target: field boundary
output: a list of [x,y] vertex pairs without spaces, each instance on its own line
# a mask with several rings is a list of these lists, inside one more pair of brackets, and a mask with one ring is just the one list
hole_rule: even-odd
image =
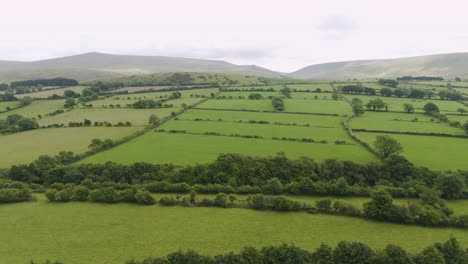
[[411,135],[420,136],[431,136],[444,137],[463,138],[468,138],[468,135],[457,135],[441,133],[433,133],[417,132],[397,131],[380,130],[364,129],[354,128],[353,131],[356,132],[363,132],[378,133],[397,134]]
[[245,112],[269,113],[284,114],[293,114],[312,115],[331,116],[343,116],[338,114],[318,113],[298,112],[288,112],[280,111],[262,110],[258,110],[238,109],[233,109],[213,108],[208,108],[196,107],[191,109],[199,110],[203,110],[222,111],[226,111]]

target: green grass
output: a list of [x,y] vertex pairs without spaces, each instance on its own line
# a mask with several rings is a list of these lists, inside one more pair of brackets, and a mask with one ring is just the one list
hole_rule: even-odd
[[1,169],[16,164],[29,163],[37,158],[41,155],[55,155],[62,151],[72,151],[76,153],[82,153],[88,150],[88,146],[93,138],[97,138],[104,139],[109,138],[115,140],[129,135],[141,128],[133,127],[88,127],[84,128],[67,128],[45,129],[40,129],[24,132],[0,136],[0,165]]
[[314,113],[333,114],[346,115],[351,113],[351,108],[345,101],[339,100],[308,100],[294,99],[284,100],[285,106],[285,112],[301,112]]
[[60,96],[64,96],[64,91],[69,90],[71,90],[77,93],[82,93],[80,92],[84,89],[89,87],[86,86],[76,86],[72,87],[68,87],[55,89],[49,89],[37,92],[24,94],[20,94],[14,95],[18,98],[22,98],[27,96],[33,98],[47,98],[55,94]]
[[274,137],[306,138],[313,139],[317,141],[326,140],[330,142],[333,142],[337,140],[344,140],[350,143],[354,143],[342,127],[311,127],[289,126],[280,125],[260,124],[239,123],[214,121],[210,122],[199,121],[171,120],[159,128],[167,130],[181,130],[186,131],[189,133],[196,133],[215,132],[224,135],[236,134],[245,135],[256,135],[264,137],[266,139],[270,139]]
[[[403,150],[402,154],[415,164],[438,170],[445,170],[468,169],[466,151],[468,148],[468,140],[463,138],[454,138],[440,137],[405,135],[400,135],[392,134],[390,136],[400,142],[404,149]],[[372,145],[377,135],[384,135],[379,133],[369,133],[355,132],[356,136],[362,139]]]
[[14,101],[10,102],[0,102],[0,111],[4,111],[9,107],[11,109],[15,108],[15,107],[19,106],[19,103]]
[[298,158],[302,156],[312,157],[316,160],[322,160],[328,158],[333,158],[358,161],[358,162],[374,160],[375,158],[363,148],[358,145],[340,145],[330,144],[290,142],[273,140],[251,139],[217,136],[194,135],[150,132],[129,142],[116,147],[110,150],[98,153],[83,160],[79,163],[102,163],[108,161],[113,161],[119,163],[128,164],[140,161],[154,163],[164,163],[185,164],[206,163],[215,160],[220,153],[238,153],[256,156],[272,156],[281,151],[291,158]]
[[7,117],[8,115],[17,114],[32,118],[38,118],[38,114],[39,115],[45,116],[44,115],[55,111],[60,109],[64,109],[64,104],[65,100],[41,100],[39,101],[34,101],[29,105],[25,107],[22,107],[18,109],[0,114],[0,119],[3,118]]
[[218,99],[211,99],[197,106],[197,107],[201,108],[224,109],[248,110],[272,111],[274,110],[272,105],[271,100],[240,100]]
[[306,90],[315,91],[316,89],[320,89],[323,91],[332,91],[332,88],[330,84],[326,83],[317,83],[315,84],[289,84],[287,85],[291,90],[296,91],[302,91]]
[[308,124],[314,126],[341,127],[341,123],[344,117],[313,115],[290,114],[284,113],[275,113],[253,112],[229,111],[201,110],[197,109],[190,109],[183,114],[179,119],[205,119],[216,120],[221,119],[224,121],[244,121],[246,122],[250,120],[263,121],[267,121],[271,123],[277,122],[284,123],[294,123],[303,125]]
[[[380,130],[406,132],[417,132],[426,133],[430,132],[435,133],[442,133],[458,135],[465,135],[463,129],[449,126],[448,124],[435,121],[430,121],[431,117],[427,115],[399,113],[383,112],[374,112],[368,111],[363,115],[354,119],[350,122],[350,126],[354,129],[361,128],[359,129]],[[449,120],[454,121],[454,116],[449,116]],[[413,121],[416,117],[417,121]]]
[[69,122],[83,122],[84,119],[88,119],[94,122],[102,122],[106,121],[115,125],[119,122],[124,122],[128,121],[135,125],[141,126],[148,124],[149,117],[151,114],[155,114],[161,119],[170,115],[172,111],[176,111],[181,109],[166,108],[156,109],[143,109],[121,108],[112,108],[114,109],[106,108],[93,109],[85,108],[78,108],[71,111],[68,111],[62,114],[40,119],[38,122],[41,126],[45,126],[53,124],[61,124],[68,125]]
[[260,94],[265,98],[263,99],[268,99],[268,97],[273,96],[273,97],[277,96],[281,96],[283,95],[279,92],[258,92],[254,91],[250,92],[243,92],[234,91],[230,92],[222,92],[217,96],[225,96],[229,98],[230,95],[233,99],[237,99],[239,96],[244,97],[245,97],[245,100],[248,100],[249,95],[252,94]]
[[461,103],[454,101],[437,100],[421,99],[400,98],[394,97],[367,96],[361,95],[343,95],[350,100],[354,98],[358,98],[362,100],[364,105],[368,103],[371,99],[379,98],[383,100],[384,102],[388,104],[388,111],[404,111],[403,105],[406,103],[411,104],[415,107],[415,112],[424,112],[423,108],[426,103],[431,102],[437,105],[442,113],[459,113],[456,111],[460,108],[465,108],[466,111],[468,111],[468,107],[464,107]]
[[391,243],[399,245],[414,254],[434,242],[446,241],[453,234],[464,248],[468,246],[468,230],[445,228],[430,228],[374,222],[355,218],[301,213],[286,213],[240,209],[167,207],[123,204],[110,205],[87,203],[73,203],[55,204],[46,202],[41,195],[38,202],[1,205],[0,226],[7,227],[0,230],[0,253],[3,263],[27,263],[32,259],[43,261],[47,259],[59,260],[69,264],[87,263],[91,264],[106,263],[122,263],[132,257],[139,259],[150,256],[160,256],[177,250],[195,249],[201,253],[210,255],[232,251],[237,251],[246,246],[261,246],[284,243],[293,243],[302,248],[314,250],[323,242],[334,246],[341,240],[365,242],[375,249],[380,249]]

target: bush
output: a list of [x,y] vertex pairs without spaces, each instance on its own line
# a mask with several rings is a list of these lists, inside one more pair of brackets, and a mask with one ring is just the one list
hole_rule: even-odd
[[266,205],[264,197],[262,194],[257,194],[253,195],[249,195],[247,199],[249,207],[253,209],[260,210],[265,209]]
[[113,188],[109,187],[107,188],[102,188],[94,190],[91,191],[89,195],[90,200],[95,202],[108,203],[115,203],[120,201],[122,197],[121,197],[120,193]]
[[30,201],[34,199],[32,195],[32,191],[30,189],[26,189],[22,188],[23,189],[7,188],[3,188],[5,189],[0,189],[0,203],[10,203],[19,202]]
[[72,199],[75,201],[86,201],[88,198],[89,193],[89,189],[87,187],[83,186],[78,186],[73,189],[73,194]]
[[155,204],[156,202],[154,198],[149,191],[141,189],[137,190],[134,196],[135,198],[136,203],[142,204],[149,205]]
[[225,193],[221,193],[217,194],[214,200],[214,205],[220,207],[226,207],[227,201],[228,201],[227,196]]
[[173,197],[169,197],[170,196],[166,197],[161,197],[159,201],[161,205],[169,206],[173,206],[178,204],[177,200]]
[[315,202],[317,210],[318,210],[322,212],[330,212],[332,209],[331,204],[332,206],[332,201],[329,199],[322,199]]

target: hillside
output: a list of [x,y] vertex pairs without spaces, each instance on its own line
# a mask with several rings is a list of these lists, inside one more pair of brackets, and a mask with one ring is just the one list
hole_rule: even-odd
[[0,82],[9,82],[17,80],[44,78],[62,77],[71,78],[83,81],[105,78],[119,77],[128,75],[173,72],[203,72],[230,73],[268,77],[280,77],[279,73],[253,65],[237,65],[222,61],[156,56],[144,56],[116,55],[92,52],[79,55],[29,62],[0,61]]
[[403,58],[396,59],[374,60],[364,60],[337,62],[311,65],[289,74],[292,77],[306,79],[334,79],[338,80],[349,79],[391,78],[408,75],[415,76],[438,76],[443,77],[468,76],[468,53],[452,53],[450,54],[443,54]]

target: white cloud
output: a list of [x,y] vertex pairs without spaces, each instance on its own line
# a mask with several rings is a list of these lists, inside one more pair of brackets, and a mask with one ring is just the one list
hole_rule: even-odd
[[468,21],[464,13],[468,8],[468,3],[462,0],[432,1],[412,0],[377,1],[365,0],[346,1],[334,0],[290,0],[286,1],[248,0],[229,1],[209,0],[130,0],[126,1],[112,0],[2,0],[2,14],[0,18],[0,59],[19,60],[34,60],[92,51],[127,54],[164,55],[226,60],[237,64],[253,64],[283,71],[292,71],[312,63],[357,59],[383,58],[419,55],[444,52],[467,51],[468,43]]

